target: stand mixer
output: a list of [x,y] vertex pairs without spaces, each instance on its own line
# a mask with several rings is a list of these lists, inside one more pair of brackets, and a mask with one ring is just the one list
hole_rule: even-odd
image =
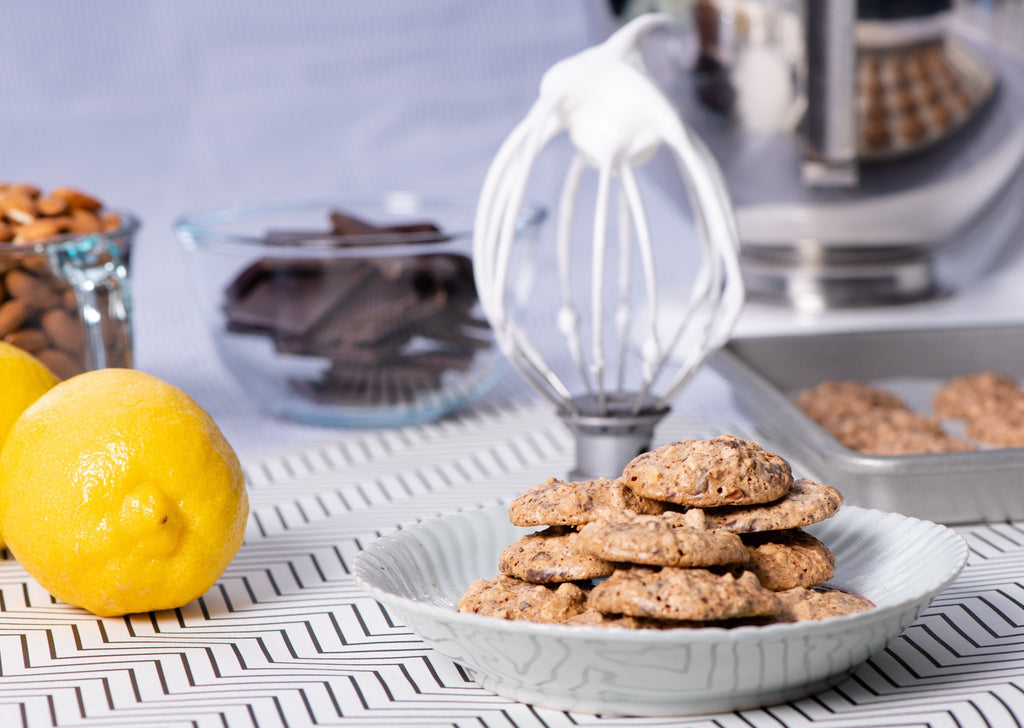
[[[990,3],[944,0],[636,0],[629,11],[669,10],[677,22],[673,32],[650,37],[644,51],[653,75],[691,127],[705,140],[722,168],[734,202],[741,243],[741,261],[749,299],[808,311],[920,301],[952,293],[979,280],[1024,233],[1021,200],[1024,192],[1024,2],[1007,0]],[[675,184],[667,173],[663,180],[670,189]]]
[[[627,461],[649,446],[655,424],[668,412],[669,404],[707,357],[727,340],[743,304],[737,233],[728,194],[714,160],[700,141],[686,128],[671,104],[649,77],[638,47],[644,35],[671,22],[669,16],[645,13],[601,43],[554,65],[543,77],[538,99],[500,148],[488,171],[478,204],[474,236],[474,271],[480,302],[501,347],[520,373],[555,405],[577,440],[576,478],[615,477]],[[524,309],[514,304],[515,271],[527,253],[515,245],[516,225],[535,162],[550,141],[564,134],[574,148],[557,207],[554,266],[542,268]],[[703,258],[696,270],[674,271],[662,261],[667,246],[688,242],[677,230],[651,230],[634,168],[647,162],[660,149],[666,149],[696,223],[694,236]],[[577,214],[584,175],[597,173],[592,217]],[[689,272],[689,293],[679,315],[666,315],[663,298],[684,286]]]

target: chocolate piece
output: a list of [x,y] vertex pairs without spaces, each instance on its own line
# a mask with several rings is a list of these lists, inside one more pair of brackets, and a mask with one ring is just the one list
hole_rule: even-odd
[[370,279],[372,271],[364,261],[351,259],[329,260],[291,260],[266,258],[258,261],[243,271],[226,291],[225,313],[231,331],[255,330],[273,333],[275,337],[304,337],[346,298],[351,295]]
[[[490,346],[487,323],[474,312],[477,302],[471,260],[463,254],[440,252],[397,256],[378,255],[300,259],[264,258],[244,269],[226,289],[224,307],[229,332],[268,335],[281,353],[327,358],[331,364],[318,382],[293,382],[294,386],[321,401],[354,404],[414,402],[419,390],[440,388],[445,371],[466,371],[475,353]],[[335,210],[327,231],[269,231],[263,239],[276,244],[301,246],[317,242],[339,247],[358,245],[368,248],[388,242],[426,243],[449,239],[435,225],[426,222],[380,227]]]
[[441,242],[448,239],[437,226],[429,222],[418,222],[387,226],[377,226],[363,220],[339,211],[333,211],[330,215],[331,228],[324,231],[290,230],[269,230],[264,235],[264,241],[272,244],[283,245],[309,244],[316,242],[337,246],[358,245],[376,245],[393,243],[414,244]]

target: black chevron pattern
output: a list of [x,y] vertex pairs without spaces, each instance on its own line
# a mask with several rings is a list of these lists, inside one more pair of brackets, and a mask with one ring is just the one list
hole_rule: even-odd
[[[359,549],[379,535],[437,514],[502,501],[549,476],[565,472],[571,464],[573,442],[546,405],[503,404],[476,408],[443,423],[382,433],[343,433],[320,445],[245,458],[252,508],[245,545],[219,582],[203,598],[174,611],[104,620],[54,601],[8,556],[0,561],[0,727],[103,726],[281,727],[316,726],[428,726],[554,728],[566,726],[827,727],[896,726],[1020,726],[1024,715],[1024,526],[1007,522],[961,529],[972,549],[968,568],[907,631],[833,690],[795,703],[739,713],[687,719],[629,719],[553,711],[510,702],[476,686],[459,666],[425,648],[415,635],[357,588],[348,573]],[[720,427],[673,417],[658,434],[665,439],[718,434]]]

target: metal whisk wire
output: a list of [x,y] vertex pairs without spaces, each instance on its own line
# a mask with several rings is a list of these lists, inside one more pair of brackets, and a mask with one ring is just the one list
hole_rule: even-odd
[[[725,342],[743,305],[743,291],[738,259],[738,236],[722,173],[704,145],[688,131],[674,108],[648,76],[638,45],[645,32],[670,22],[666,15],[650,14],[634,19],[603,43],[557,63],[543,76],[539,97],[500,148],[486,176],[478,205],[474,237],[474,267],[481,304],[506,355],[526,378],[570,418],[630,418],[649,412],[663,412],[711,351]],[[555,240],[559,302],[555,323],[584,390],[575,394],[510,314],[507,298],[516,224],[535,160],[550,141],[565,132],[575,148],[558,199]],[[670,151],[688,194],[703,255],[680,322],[665,338],[658,331],[663,322],[654,243],[635,170],[663,146]],[[591,233],[589,301],[580,302],[573,292],[573,242],[582,178],[591,167],[598,174]],[[639,384],[632,392],[627,377],[629,340],[636,321],[644,322]],[[604,316],[609,259],[615,260],[613,326],[606,332]],[[634,307],[632,259],[636,253],[646,298],[643,312]],[[653,389],[670,365],[678,369],[658,394]],[[616,203],[618,228],[610,236],[612,199]],[[585,307],[589,307],[589,341],[583,341]],[[606,343],[606,333],[618,341]],[[609,349],[615,361],[605,361]]]

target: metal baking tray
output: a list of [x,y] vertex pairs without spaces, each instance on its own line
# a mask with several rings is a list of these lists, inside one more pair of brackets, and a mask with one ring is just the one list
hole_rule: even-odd
[[[855,379],[887,389],[902,397],[914,411],[930,412],[931,393],[951,377],[982,371],[997,371],[1024,381],[1024,325],[996,325],[968,328],[862,332],[734,339],[710,359],[710,365],[730,383],[736,403],[765,439],[791,460],[798,475],[818,478],[840,489],[849,504],[906,514],[947,524],[1024,519],[1024,448],[897,456],[867,455],[847,449],[794,405],[791,396],[826,379]],[[953,434],[960,434],[955,423],[944,421],[945,428]]]

